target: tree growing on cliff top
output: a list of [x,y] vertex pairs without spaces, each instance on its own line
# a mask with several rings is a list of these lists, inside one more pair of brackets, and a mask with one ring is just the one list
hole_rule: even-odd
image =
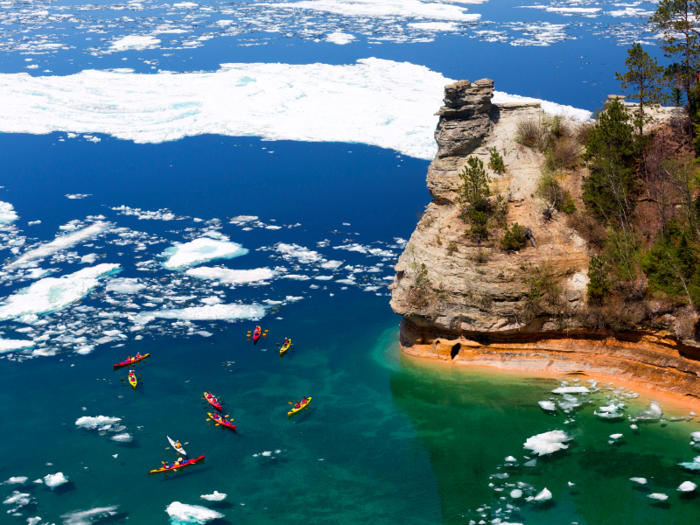
[[643,126],[652,118],[646,114],[645,109],[649,107],[659,106],[664,98],[660,82],[665,69],[657,64],[656,59],[652,59],[639,43],[635,43],[628,50],[628,57],[625,62],[628,69],[624,74],[616,73],[617,80],[621,82],[622,89],[629,90],[626,95],[628,99],[640,101],[634,119],[634,124],[638,129],[639,138],[643,137]]
[[478,157],[470,156],[467,162],[459,176],[463,183],[458,188],[458,200],[461,204],[470,205],[479,208],[481,203],[490,196],[490,191],[489,187],[490,179],[485,171],[483,162]]
[[660,33],[660,37],[664,44],[662,48],[666,57],[673,59],[678,62],[672,66],[676,71],[676,76],[685,92],[692,116],[696,109],[691,93],[694,80],[694,72],[697,68],[700,57],[700,27],[697,22],[700,18],[700,0],[660,0],[657,10],[648,21],[652,29]]

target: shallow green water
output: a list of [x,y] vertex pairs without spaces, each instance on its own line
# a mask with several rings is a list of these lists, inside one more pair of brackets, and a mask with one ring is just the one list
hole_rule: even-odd
[[[447,367],[398,355],[396,317],[387,315],[383,300],[364,301],[361,310],[353,300],[338,301],[335,313],[344,323],[324,326],[312,302],[284,310],[283,320],[267,323],[271,338],[255,346],[245,340],[243,325],[232,325],[208,338],[132,341],[128,353],[152,351],[153,357],[138,368],[145,382],[134,392],[118,380],[127,374],[109,370],[125,349],[109,349],[87,356],[45,358],[20,364],[4,361],[0,365],[7,384],[0,405],[4,449],[11,452],[0,466],[0,478],[27,476],[32,480],[61,470],[71,482],[51,492],[43,484],[3,488],[3,496],[18,488],[32,494],[37,503],[22,509],[22,517],[6,518],[19,523],[36,514],[57,523],[65,512],[117,504],[119,513],[106,523],[166,523],[165,507],[173,501],[207,506],[225,514],[225,519],[210,523],[457,523],[504,518],[504,522],[616,524],[687,523],[696,519],[700,499],[679,496],[675,489],[683,480],[698,478],[675,464],[695,456],[688,434],[699,428],[696,423],[641,424],[638,433],[630,430],[629,423],[600,421],[588,405],[566,426],[569,415],[544,413],[536,402],[548,398],[558,382],[551,379],[531,379],[489,371]],[[568,449],[538,460],[536,467],[525,467],[523,444],[529,436],[560,428],[574,436]],[[167,447],[166,434],[183,441],[191,457],[206,453],[206,462],[169,476],[148,476],[146,471],[175,456]],[[75,419],[85,415],[119,416],[135,441],[119,444],[95,431],[76,428]],[[201,393],[210,389],[227,401],[225,412],[235,418],[237,434],[207,424]],[[514,501],[497,487],[520,481],[532,485],[535,493],[546,487],[554,494],[551,501],[541,504]],[[273,341],[292,331],[297,334],[294,352],[280,360]],[[287,417],[288,401],[312,394],[312,407],[292,419]],[[217,490],[229,494],[224,502],[210,504],[199,497]],[[646,496],[655,491],[670,495],[666,503],[655,503]],[[504,467],[504,457],[514,455],[522,466]],[[628,481],[633,475],[650,479],[645,487]],[[642,408],[647,401],[631,401],[629,413]],[[608,435],[619,432],[625,437],[609,445]],[[505,480],[488,478],[505,471],[511,476]],[[519,507],[506,515],[508,503]],[[600,406],[603,395],[592,396]]]

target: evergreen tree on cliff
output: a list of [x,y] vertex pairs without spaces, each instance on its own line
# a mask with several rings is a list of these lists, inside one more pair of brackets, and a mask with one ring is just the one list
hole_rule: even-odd
[[691,94],[694,78],[700,56],[700,27],[697,23],[700,19],[700,0],[660,0],[656,13],[648,20],[653,30],[660,32],[660,37],[664,44],[662,48],[666,57],[670,58],[676,61],[669,69],[674,72],[686,94],[687,101],[692,115],[696,108],[696,103]]
[[664,72],[664,68],[658,65],[656,59],[651,58],[639,43],[635,43],[628,50],[628,57],[625,62],[628,69],[624,74],[616,73],[616,77],[624,90],[631,90],[625,95],[630,99],[639,101],[638,109],[634,118],[634,124],[638,130],[639,138],[643,137],[643,125],[652,118],[645,114],[645,108],[657,106],[662,102],[664,98],[660,81]]

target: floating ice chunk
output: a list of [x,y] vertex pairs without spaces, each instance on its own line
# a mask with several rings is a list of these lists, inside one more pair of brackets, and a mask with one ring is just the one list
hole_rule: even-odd
[[610,435],[610,439],[616,440],[622,438],[623,436],[623,434],[619,433],[614,434]]
[[459,31],[459,27],[456,23],[452,22],[416,22],[412,23],[409,23],[408,26],[417,29],[426,31],[447,32]]
[[90,194],[66,194],[65,197],[72,200],[79,200],[84,199],[92,195]]
[[649,407],[644,410],[640,413],[634,416],[636,420],[656,420],[660,419],[663,414],[662,410],[658,402],[654,401],[651,401]]
[[176,309],[151,311],[139,314],[133,318],[137,324],[146,324],[156,318],[187,320],[259,320],[265,316],[265,307],[260,305],[218,304],[216,305],[209,305]]
[[633,430],[638,430],[638,426],[635,424],[630,424],[630,428]]
[[691,439],[694,441],[700,441],[700,432],[691,432]]
[[121,418],[115,417],[100,416],[94,417],[88,416],[84,416],[76,420],[75,425],[81,428],[90,429],[105,430],[111,427],[115,424],[121,421]]
[[568,448],[568,445],[563,444],[573,439],[566,432],[560,430],[556,430],[544,433],[528,438],[523,447],[530,450],[540,456],[553,453]]
[[546,488],[545,488],[533,498],[533,501],[538,502],[544,502],[549,500],[552,499],[552,493]]
[[20,476],[18,477],[11,477],[1,484],[9,485],[12,484],[23,484],[27,482],[28,478],[29,477]]
[[17,491],[14,491],[12,496],[9,497],[3,501],[3,504],[8,505],[17,505],[17,507],[21,507],[27,505],[31,502],[31,498],[30,494],[26,493],[21,493]]
[[679,465],[687,469],[692,470],[700,470],[700,456],[696,456],[691,462],[685,462],[679,463]]
[[552,393],[557,394],[587,394],[591,392],[587,387],[581,386],[562,386],[553,390]]
[[256,216],[250,216],[240,215],[242,216],[237,216],[230,219],[230,224],[232,224],[240,226],[245,225],[250,222],[258,221],[260,217]]
[[64,520],[62,525],[89,525],[99,519],[115,515],[118,506],[109,506],[107,507],[100,507],[87,510],[70,512],[61,516]]
[[677,491],[682,492],[691,492],[697,489],[697,484],[691,481],[685,481],[681,483],[677,489]]
[[539,401],[538,403],[541,408],[546,411],[556,411],[556,404],[550,401]]
[[38,517],[32,517],[27,519],[27,525],[39,525],[39,522],[40,524],[42,518]]
[[340,45],[345,45],[350,43],[357,39],[352,34],[344,33],[341,31],[337,31],[326,36],[326,41],[332,43]]
[[61,472],[54,474],[49,474],[43,478],[44,482],[49,488],[53,489],[68,482],[68,478]]
[[16,221],[19,217],[13,208],[12,204],[6,202],[0,201],[0,224],[7,224]]
[[0,354],[5,353],[12,352],[16,350],[28,348],[35,346],[35,342],[30,340],[22,340],[0,339]]
[[219,492],[215,490],[212,494],[208,494],[202,495],[199,497],[208,501],[220,501],[224,500],[227,496],[227,494],[225,493],[219,493]]
[[647,496],[648,498],[660,501],[665,501],[669,498],[666,494],[660,493],[652,493]]
[[145,284],[140,283],[138,279],[132,278],[113,278],[108,281],[106,287],[106,291],[111,291],[122,294],[132,294],[137,293],[146,288]]
[[118,458],[118,454],[113,454],[112,457],[116,459]]
[[510,497],[514,499],[518,499],[518,498],[522,497],[523,493],[522,490],[518,489],[513,489],[510,493]]
[[274,278],[278,273],[266,267],[249,270],[235,270],[223,268],[201,267],[189,269],[185,273],[188,275],[201,279],[216,280],[222,283],[229,284],[247,284],[268,281]]
[[631,479],[630,477],[630,481],[643,485],[647,483],[647,479],[642,477],[632,477]]
[[198,4],[193,2],[185,1],[187,2],[181,2],[173,4],[174,7],[183,8],[194,8],[198,7]]
[[512,456],[509,456],[505,458],[505,462],[509,463],[513,463],[517,462],[517,460],[516,458]]
[[193,524],[203,525],[210,521],[223,518],[223,514],[217,512],[201,506],[189,505],[178,502],[172,502],[165,510],[170,517],[172,525]]
[[604,419],[615,419],[624,417],[624,414],[618,411],[625,407],[625,405],[621,403],[615,403],[614,401],[610,401],[608,405],[600,407],[594,412],[595,415]]
[[326,269],[335,269],[339,267],[344,263],[341,261],[329,260],[331,261],[326,261],[320,264],[320,267]]
[[114,441],[125,443],[131,442],[134,438],[128,433],[121,433],[111,437],[110,439]]
[[129,35],[119,39],[112,43],[111,48],[114,51],[141,50],[157,48],[161,42],[160,40],[152,36],[147,36]]
[[400,17],[423,18],[438,20],[451,20],[461,22],[473,22],[479,20],[482,15],[476,14],[466,14],[467,9],[462,7],[440,3],[423,2],[416,0],[388,1],[366,0],[304,0],[292,3],[254,4],[268,9],[272,7],[280,8],[319,11],[331,13],[338,15],[356,17]]
[[44,313],[58,311],[83,298],[99,285],[99,278],[114,273],[121,267],[117,264],[101,264],[96,266],[83,269],[74,273],[57,278],[48,277],[34,283],[29,287],[9,296],[0,306],[0,320],[6,320],[24,316],[40,315]]
[[168,258],[163,264],[166,269],[173,270],[181,270],[213,260],[222,258],[229,259],[245,255],[249,252],[239,244],[232,242],[220,241],[206,237],[202,237],[190,242],[174,246],[166,249],[162,255]]
[[93,264],[98,259],[98,255],[93,253],[94,254],[88,254],[81,257],[81,263],[84,264]]
[[69,249],[84,241],[94,238],[106,231],[112,226],[109,222],[97,222],[89,226],[56,238],[55,240],[28,251],[8,266],[12,267],[25,264],[36,259],[44,258],[60,251]]
[[287,259],[295,258],[300,263],[305,264],[309,264],[321,261],[322,259],[321,255],[317,252],[295,244],[280,243],[275,246],[277,252]]

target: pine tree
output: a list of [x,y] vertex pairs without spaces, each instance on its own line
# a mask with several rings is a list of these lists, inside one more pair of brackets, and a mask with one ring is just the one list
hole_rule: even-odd
[[670,67],[676,70],[676,77],[681,81],[691,113],[694,114],[694,101],[691,97],[692,84],[694,80],[694,72],[697,68],[700,57],[700,27],[697,22],[700,18],[700,0],[660,0],[657,10],[648,21],[654,31],[660,32],[663,43],[662,48],[666,57],[674,59],[678,62]]
[[664,71],[663,67],[658,65],[656,59],[652,59],[639,43],[635,43],[628,50],[628,57],[625,62],[628,70],[625,74],[616,73],[617,80],[621,82],[622,89],[631,90],[626,96],[630,99],[639,101],[638,109],[634,119],[634,124],[638,129],[639,137],[643,134],[643,127],[651,118],[645,114],[645,108],[659,105],[664,100],[660,81]]
[[490,179],[485,171],[483,162],[478,157],[470,156],[467,161],[467,164],[459,175],[462,180],[462,184],[458,188],[459,195],[458,200],[464,204],[478,205],[490,195],[490,191],[488,185]]

